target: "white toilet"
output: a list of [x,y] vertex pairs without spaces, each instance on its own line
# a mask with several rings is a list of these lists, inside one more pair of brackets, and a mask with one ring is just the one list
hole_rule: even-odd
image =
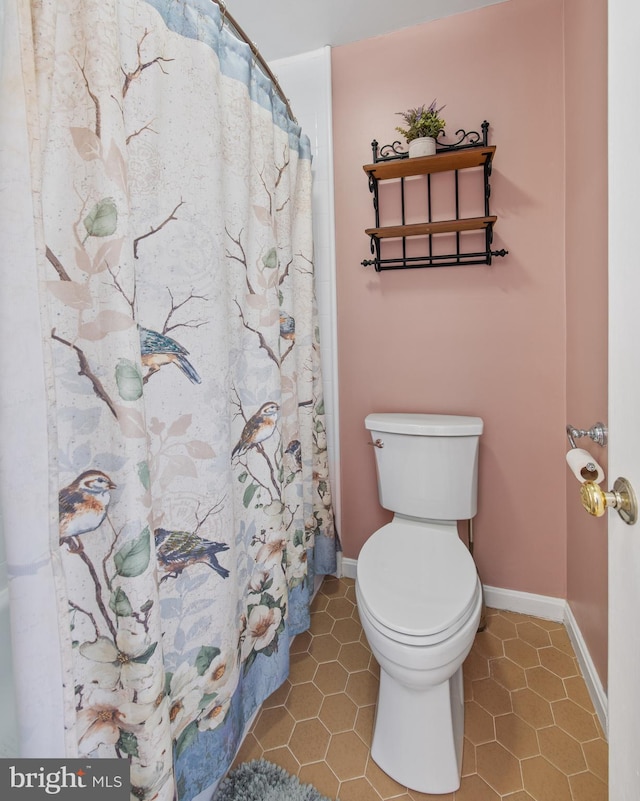
[[382,506],[394,512],[394,519],[371,535],[360,552],[357,564],[356,596],[363,629],[381,671],[371,756],[380,768],[399,783],[422,793],[441,794],[455,791],[460,786],[464,716],[462,663],[470,651],[481,615],[482,591],[474,561],[457,533],[457,521],[474,517],[477,507],[477,465],[479,440],[484,422],[475,416],[388,413],[368,415],[365,422],[375,448],[379,496]]

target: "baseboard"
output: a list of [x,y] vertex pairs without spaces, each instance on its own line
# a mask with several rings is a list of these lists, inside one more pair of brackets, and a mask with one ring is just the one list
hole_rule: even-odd
[[566,600],[559,598],[483,585],[484,600],[487,607],[526,614],[553,621],[565,622]]
[[574,649],[594,707],[605,735],[608,736],[608,699],[577,622],[568,603],[566,605],[565,625]]
[[355,579],[357,572],[357,559],[350,558],[346,557],[342,557],[340,561],[338,576],[349,578]]
[[[577,658],[595,710],[605,734],[608,730],[607,697],[577,622],[568,604],[565,599],[483,585],[484,601],[487,607],[529,615],[543,619],[561,622],[565,625]],[[338,575],[355,579],[357,572],[357,559],[342,557]]]

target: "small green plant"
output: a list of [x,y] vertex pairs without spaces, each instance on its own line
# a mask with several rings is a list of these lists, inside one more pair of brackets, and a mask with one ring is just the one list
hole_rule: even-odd
[[437,138],[446,125],[445,120],[438,116],[444,107],[436,108],[436,102],[435,98],[428,107],[422,106],[402,112],[398,112],[405,122],[406,127],[396,127],[396,130],[404,136],[408,142],[421,137],[428,137]]

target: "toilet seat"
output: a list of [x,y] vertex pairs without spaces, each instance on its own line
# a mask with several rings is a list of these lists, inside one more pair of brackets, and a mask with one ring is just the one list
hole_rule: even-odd
[[476,604],[480,586],[475,564],[469,552],[458,536],[454,524],[445,525],[423,521],[396,519],[373,534],[365,543],[358,558],[357,577],[360,604],[371,623],[384,635],[397,642],[418,646],[434,645],[454,635],[466,623]]

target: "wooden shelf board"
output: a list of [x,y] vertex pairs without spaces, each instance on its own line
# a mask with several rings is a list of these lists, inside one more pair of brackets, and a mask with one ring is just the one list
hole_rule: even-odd
[[479,231],[493,225],[497,220],[497,216],[486,216],[484,217],[468,218],[457,220],[452,220],[404,225],[400,225],[366,229],[365,233],[370,236],[374,236],[380,239],[419,236],[424,236],[433,234],[468,231]]
[[480,146],[456,151],[449,151],[430,156],[396,159],[388,161],[382,161],[372,164],[364,165],[363,168],[366,173],[372,175],[378,180],[382,180],[447,171],[477,167],[491,161],[496,150],[496,146]]

